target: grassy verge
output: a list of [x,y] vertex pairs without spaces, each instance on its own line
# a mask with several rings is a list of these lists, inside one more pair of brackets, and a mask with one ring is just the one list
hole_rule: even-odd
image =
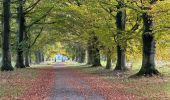
[[85,65],[71,64],[73,65],[72,68],[73,68],[80,71],[90,74],[94,74],[100,76],[100,77],[109,81],[112,83],[117,84],[121,84],[123,87],[125,92],[139,96],[148,100],[170,100],[170,67],[167,66],[158,68],[158,70],[164,75],[161,77],[143,77],[134,79],[128,77],[138,72],[140,68],[141,67],[136,67],[132,68],[132,70],[125,72],[113,72],[113,70],[106,70],[104,67],[92,68],[89,66]]
[[0,72],[0,99],[13,99],[13,100],[17,98],[18,97],[22,96],[25,91],[32,85],[34,80],[38,77],[39,70],[40,68],[44,68],[48,66],[46,65],[34,65],[30,68],[22,69],[15,69],[14,71],[8,72]]

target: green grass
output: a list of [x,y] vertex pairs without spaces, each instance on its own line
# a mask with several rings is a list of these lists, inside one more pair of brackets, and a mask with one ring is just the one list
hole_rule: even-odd
[[0,91],[1,89],[0,94],[0,98],[5,97],[9,97],[9,96],[13,97],[17,97],[22,95],[23,91],[22,93],[23,89],[17,86],[13,86],[10,84],[1,84],[0,87]]
[[170,67],[167,66],[163,67],[158,67],[158,70],[164,75],[162,76],[147,77],[133,78],[129,78],[130,76],[135,74],[136,73],[140,70],[140,65],[138,62],[136,65],[135,63],[132,69],[132,70],[125,72],[113,72],[113,68],[110,70],[106,70],[104,67],[92,68],[86,65],[80,65],[76,64],[73,66],[71,67],[77,70],[81,71],[85,73],[98,75],[99,76],[105,80],[106,80],[112,83],[117,84],[122,84],[124,88],[123,88],[125,92],[132,94],[134,94],[137,96],[144,98],[148,100],[161,100],[163,99],[170,100]]

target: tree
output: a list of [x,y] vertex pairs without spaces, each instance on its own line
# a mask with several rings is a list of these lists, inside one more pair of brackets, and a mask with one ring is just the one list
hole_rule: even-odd
[[10,46],[10,5],[11,1],[9,0],[3,0],[3,10],[2,15],[3,13],[2,22],[3,25],[1,26],[3,27],[2,38],[2,51],[3,55],[2,58],[2,62],[1,71],[12,71],[13,69],[12,64],[11,66],[11,61]]
[[97,36],[93,33],[92,34],[91,41],[91,45],[92,49],[91,47],[92,51],[91,49],[92,59],[92,67],[96,67],[101,66],[100,57],[100,51],[98,45],[99,47],[99,40]]
[[[118,11],[116,17],[116,24],[118,32],[116,33],[120,36],[117,38],[121,38],[120,37],[125,30],[126,22],[126,11],[123,6],[123,1],[118,1],[118,3],[117,7]],[[118,42],[117,49],[117,63],[115,69],[116,70],[125,70],[126,68],[126,59],[125,52],[125,48],[122,48],[121,44],[119,43]]]
[[[18,29],[19,31],[17,36],[18,41],[17,52],[17,56],[16,67],[18,68],[22,68],[29,67],[29,56],[30,50],[35,43],[39,37],[41,32],[42,32],[43,28],[40,29],[40,33],[39,31],[38,34],[33,41],[29,42],[30,38],[32,38],[30,34],[28,33],[33,31],[30,30],[36,30],[34,29],[33,28],[34,25],[40,23],[38,22],[42,22],[42,24],[43,26],[45,21],[42,19],[45,19],[46,17],[51,11],[53,7],[49,7],[51,8],[44,14],[42,15],[40,11],[39,10],[37,15],[41,15],[43,16],[41,16],[35,20],[32,15],[30,16],[29,17],[32,17],[28,19],[28,15],[32,14],[32,11],[36,11],[38,9],[34,9],[37,7],[41,0],[37,0],[31,3],[29,2],[31,1],[25,0],[27,1],[22,0],[18,0],[19,4],[18,11],[18,23],[19,29]],[[27,25],[26,21],[27,19],[30,23],[31,24]],[[37,13],[37,12],[34,12],[34,16]],[[28,7],[25,5],[29,4],[29,6]],[[41,24],[40,25],[35,29],[39,28],[39,27]],[[47,6],[45,5],[41,7]],[[25,61],[25,66],[24,64]],[[31,23],[30,21],[31,19]],[[24,58],[25,56],[25,60]],[[43,23],[42,21],[43,20]]]
[[74,46],[73,44],[75,51],[75,57],[76,61],[80,63],[84,63],[85,59],[85,51],[81,44],[79,43],[74,43]]
[[111,69],[112,65],[112,55],[111,50],[108,49],[107,56],[107,60],[106,69]]
[[90,41],[92,40],[89,40],[87,44],[87,65],[91,65],[93,63],[93,59],[92,52],[93,54],[92,49],[91,42]]
[[18,41],[17,44],[18,42],[17,47],[17,56],[16,63],[15,67],[18,68],[25,68],[24,62],[24,58],[23,55],[24,57],[23,46],[22,48],[24,40],[24,37],[25,27],[26,29],[25,24],[25,17],[24,12],[23,5],[25,1],[21,0],[18,0],[19,4],[18,11],[18,24],[19,28],[17,36],[19,37],[17,37]]
[[26,51],[25,56],[25,62],[24,60],[25,64],[25,67],[30,67],[30,60],[31,58],[29,56],[29,51]]
[[[142,66],[140,70],[137,74],[138,75],[147,75],[145,76],[150,75],[150,76],[154,75],[158,75],[159,73],[157,69],[155,67],[155,53],[156,43],[154,34],[153,29],[153,16],[149,14],[150,7],[145,9],[149,11],[143,13],[142,15],[143,23],[144,28],[142,36],[143,42],[143,51]],[[155,4],[157,0],[152,0],[148,2],[150,2],[150,6],[151,5]]]
[[39,63],[43,62],[43,55],[41,51],[40,50],[36,50],[38,51],[35,51],[35,63],[37,64],[41,64]]

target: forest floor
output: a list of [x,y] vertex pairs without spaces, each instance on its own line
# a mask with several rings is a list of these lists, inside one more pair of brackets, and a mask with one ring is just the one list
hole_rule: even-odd
[[92,68],[86,65],[65,64],[60,63],[55,65],[41,65],[30,68],[24,69],[19,69],[12,72],[0,72],[0,100],[170,100],[170,68],[165,68],[167,69],[162,68],[158,69],[165,75],[162,77],[145,77],[134,79],[128,77],[136,72],[136,70],[125,72],[114,72],[111,70],[107,70],[102,67]]

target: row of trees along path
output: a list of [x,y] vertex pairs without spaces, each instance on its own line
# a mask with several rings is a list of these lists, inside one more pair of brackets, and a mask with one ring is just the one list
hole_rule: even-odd
[[[48,17],[51,18],[51,12],[56,10],[54,6],[49,6],[45,13],[44,13],[38,18],[29,24],[27,26],[27,16],[34,11],[39,4],[43,3],[43,1],[39,0],[36,1],[26,8],[25,5],[26,5],[25,0],[19,0],[15,2],[14,2],[10,0],[3,0],[2,5],[3,5],[2,14],[2,55],[3,53],[1,70],[4,71],[12,71],[13,69],[12,65],[11,64],[11,57],[10,46],[11,42],[10,39],[11,33],[10,29],[11,29],[10,25],[11,13],[10,15],[11,9],[11,5],[13,4],[18,5],[17,10],[17,19],[16,17],[18,28],[17,26],[18,33],[17,31],[16,58],[16,63],[15,67],[18,68],[22,68],[29,67],[29,60],[31,57],[29,58],[29,53],[39,37],[41,32],[43,32],[43,27],[47,24],[51,27],[57,23],[57,21],[51,22],[45,22],[44,19]],[[157,0],[148,0],[148,4],[150,5],[145,7],[144,3],[140,9],[140,10],[144,10],[144,12],[140,12],[140,18],[138,18],[142,20],[137,20],[137,22],[143,22],[142,25],[143,26],[142,33],[142,46],[143,44],[142,53],[142,66],[140,70],[136,75],[140,76],[141,75],[158,75],[159,73],[157,69],[155,67],[155,49],[156,45],[155,40],[155,36],[153,28],[154,27],[153,23],[153,19],[154,17],[149,13],[154,5],[157,4]],[[99,38],[96,34],[95,30],[93,30],[89,32],[89,37],[86,42],[86,48],[82,48],[81,45],[81,41],[78,42],[74,41],[72,47],[75,49],[76,53],[76,60],[80,62],[84,62],[85,56],[85,50],[89,51],[88,52],[88,61],[87,63],[92,65],[93,67],[100,66],[101,66],[100,59],[100,46],[105,47],[106,46],[101,46],[101,42]],[[106,6],[103,6],[102,2],[95,2],[92,4],[99,4],[102,9],[111,17],[111,19],[115,20],[116,32],[116,36],[118,39],[123,37],[125,35],[127,23],[126,24],[127,18],[127,9],[131,9],[132,8],[128,6],[128,3],[123,0],[117,0],[114,9],[105,7]],[[127,41],[120,41],[115,44],[117,49],[117,63],[115,69],[116,70],[126,70],[126,47],[122,47],[122,42],[126,45]],[[35,24],[41,24],[42,28],[41,27],[39,32],[37,36],[34,36],[34,39],[30,38],[28,33],[32,28]],[[73,5],[78,8],[76,9],[83,7],[81,6],[86,5],[86,3],[75,0],[74,2],[69,0],[67,3],[69,3],[69,5]],[[111,69],[111,57],[112,49],[108,48],[107,53],[107,69]],[[136,23],[132,28],[130,32],[134,32],[139,29],[141,23]],[[115,17],[112,17],[113,15],[114,10],[115,8],[116,9],[116,13]],[[57,3],[61,4],[64,4],[62,1]],[[94,26],[91,27],[99,28],[100,30],[100,27]],[[81,30],[85,27],[80,27],[80,31]],[[61,37],[65,39],[66,36]],[[68,6],[63,6],[66,7],[70,7],[66,4]],[[131,10],[135,10],[137,9],[133,9]],[[63,16],[65,15],[61,15],[59,16]],[[70,30],[68,29],[68,31],[72,31]],[[32,40],[31,42],[28,40]],[[70,42],[66,44],[70,44]],[[55,0],[53,3],[54,4]],[[65,34],[68,35],[70,34]],[[24,60],[25,57],[25,62]]]

